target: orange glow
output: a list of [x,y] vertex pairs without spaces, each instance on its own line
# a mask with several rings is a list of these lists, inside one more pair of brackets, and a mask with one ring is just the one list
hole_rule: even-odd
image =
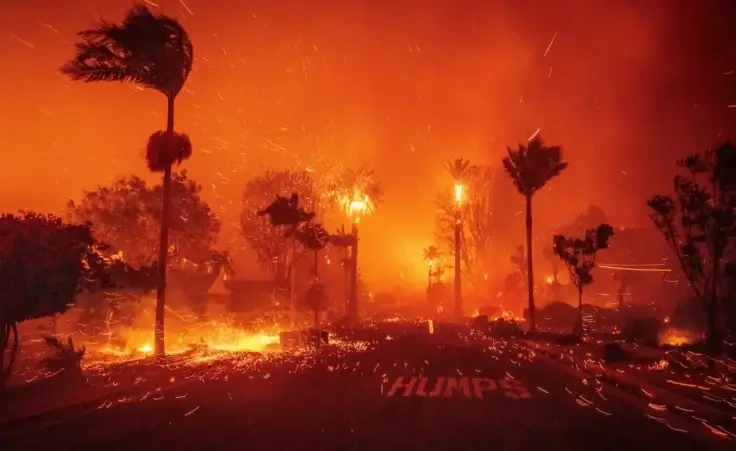
[[[249,351],[262,352],[279,343],[279,337],[277,331],[267,332],[249,332],[233,325],[219,321],[207,321],[202,323],[191,325],[185,328],[173,328],[167,327],[167,340],[166,345],[168,354],[180,354],[201,346],[209,350],[230,352]],[[149,328],[122,328],[115,333],[127,343],[123,346],[103,345],[90,347],[90,356],[94,359],[96,355],[100,357],[107,355],[122,357],[143,357],[151,355],[153,351],[153,333]]]
[[554,277],[552,276],[547,276],[545,280],[547,284],[552,284],[554,281]]
[[456,205],[459,206],[462,204],[463,200],[463,194],[464,189],[463,185],[459,183],[455,183],[454,188],[454,197]]
[[[523,141],[540,126],[548,142],[561,144],[571,168],[534,202],[534,233],[543,241],[588,205],[601,204],[613,225],[649,225],[642,199],[670,188],[671,172],[662,169],[662,149],[688,149],[712,144],[712,126],[732,137],[732,110],[725,107],[719,86],[693,78],[691,96],[711,115],[702,127],[694,123],[692,102],[667,116],[649,107],[681,90],[671,75],[679,72],[705,77],[726,69],[701,68],[688,59],[696,44],[679,40],[677,13],[654,2],[637,2],[637,7],[605,9],[605,24],[595,20],[603,11],[592,1],[579,8],[550,3],[527,11],[512,2],[501,8],[493,2],[474,2],[448,15],[440,3],[427,2],[418,9],[412,2],[346,2],[339,8],[316,8],[307,2],[291,2],[288,9],[275,2],[233,3],[226,8],[199,0],[158,0],[146,4],[183,22],[196,48],[193,73],[176,101],[176,129],[192,137],[193,157],[182,166],[204,187],[203,194],[223,224],[219,242],[223,248],[241,240],[239,221],[243,186],[250,177],[267,169],[309,169],[317,175],[335,162],[369,163],[385,187],[386,199],[361,240],[361,266],[368,281],[390,285],[402,271],[417,287],[423,286],[425,269],[405,247],[433,240],[436,193],[451,189],[441,164],[458,156],[498,169],[507,147]],[[2,72],[0,127],[5,152],[0,181],[0,207],[5,213],[25,209],[61,214],[68,199],[78,199],[83,190],[109,184],[116,177],[134,174],[153,182],[161,177],[149,174],[141,153],[150,133],[166,126],[165,99],[160,94],[127,84],[83,84],[61,77],[57,69],[73,55],[75,35],[101,17],[117,23],[133,2],[129,0],[70,2],[29,0],[4,2],[0,22],[5,33],[0,48],[14,69]],[[258,278],[266,276],[245,247],[234,249],[235,266]],[[509,228],[496,242],[522,243],[524,229]],[[679,50],[676,58],[662,54],[662,41]],[[651,130],[669,130],[666,140]],[[605,59],[589,59],[592,50]],[[341,222],[330,218],[330,231]]]

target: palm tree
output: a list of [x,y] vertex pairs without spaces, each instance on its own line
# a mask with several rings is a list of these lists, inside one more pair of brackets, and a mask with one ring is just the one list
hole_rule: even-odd
[[517,189],[525,197],[526,213],[526,237],[528,298],[530,326],[530,331],[536,331],[536,316],[534,300],[533,262],[532,255],[532,197],[552,179],[560,174],[569,165],[562,159],[562,151],[560,146],[546,146],[538,134],[528,141],[527,147],[520,144],[516,150],[508,148],[508,156],[503,158],[503,164]]
[[340,260],[344,270],[345,292],[345,301],[349,298],[350,294],[349,292],[351,264],[351,258],[348,254],[348,250],[356,243],[356,237],[352,233],[346,232],[344,224],[339,228],[338,228],[335,234],[330,235],[329,240],[330,243],[343,251],[343,258]]
[[456,183],[466,184],[470,178],[478,173],[478,167],[474,165],[471,165],[470,161],[461,158],[457,158],[446,163],[446,168]]
[[455,315],[460,318],[463,314],[461,279],[461,243],[463,236],[463,225],[460,207],[463,199],[463,190],[466,189],[469,181],[478,171],[478,167],[470,164],[468,160],[458,158],[447,163],[446,167],[453,179],[455,184],[455,211],[453,251],[454,249],[454,293]]
[[[428,270],[428,287],[431,287],[432,283],[432,277],[434,273],[432,271],[432,267],[436,261],[441,255],[438,247],[434,245],[430,245],[422,251],[424,261],[428,262],[429,269]],[[436,272],[439,273],[439,271]]]
[[167,100],[167,131],[154,133],[149,140],[146,157],[149,169],[155,172],[163,172],[163,200],[159,253],[155,337],[155,353],[159,358],[165,354],[164,341],[164,311],[168,249],[169,210],[170,202],[172,165],[188,158],[192,153],[189,137],[174,132],[174,111],[175,99],[182,89],[192,69],[193,59],[193,46],[186,31],[178,21],[167,16],[154,14],[144,5],[136,5],[129,10],[121,24],[111,24],[103,21],[95,27],[78,33],[82,41],[76,43],[76,56],[61,68],[61,72],[74,80],[89,82],[130,82],[163,93]]

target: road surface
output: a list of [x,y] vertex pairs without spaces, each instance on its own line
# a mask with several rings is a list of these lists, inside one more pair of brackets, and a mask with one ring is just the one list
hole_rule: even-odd
[[700,425],[686,422],[630,399],[612,389],[585,380],[511,342],[468,339],[439,333],[387,337],[376,343],[347,343],[312,354],[272,356],[264,359],[204,359],[190,364],[196,375],[180,386],[105,401],[96,407],[67,412],[39,421],[0,427],[1,450],[178,450],[416,450],[581,451],[648,450],[689,451],[730,448],[735,441],[717,438]]

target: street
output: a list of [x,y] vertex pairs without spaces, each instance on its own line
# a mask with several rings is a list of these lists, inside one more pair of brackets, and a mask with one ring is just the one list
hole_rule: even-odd
[[611,387],[595,384],[511,341],[465,338],[450,334],[412,334],[395,337],[389,336],[375,343],[344,343],[313,353],[280,355],[252,361],[234,357],[191,363],[201,368],[184,384],[122,398],[108,399],[96,406],[24,424],[0,425],[0,442],[3,450],[166,450],[244,449],[253,450],[539,450],[589,450],[666,449],[670,451],[725,449],[734,441],[716,437],[707,427],[628,398]]

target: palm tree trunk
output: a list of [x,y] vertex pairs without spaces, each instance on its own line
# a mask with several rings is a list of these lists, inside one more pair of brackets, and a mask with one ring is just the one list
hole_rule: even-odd
[[295,236],[292,240],[292,247],[291,251],[292,257],[291,265],[290,282],[290,300],[291,322],[292,327],[294,327],[296,320],[296,277],[297,243]]
[[[171,186],[171,177],[172,169],[170,165],[164,170],[163,181],[162,212],[159,248],[158,265],[158,277],[155,322],[155,354],[158,358],[165,356],[164,333],[164,324],[165,302],[166,283],[168,252],[168,246]],[[170,95],[167,99],[167,133],[171,136],[174,132],[174,97]]]
[[349,289],[349,311],[348,313],[349,323],[351,327],[355,327],[357,325],[358,315],[358,255],[358,229],[357,224],[353,223],[352,228],[352,234],[354,238],[351,255],[351,267]]
[[533,225],[532,216],[532,195],[527,195],[525,200],[526,202],[526,237],[527,259],[527,271],[528,293],[528,306],[530,326],[530,331],[536,332],[536,315],[534,299],[534,284],[533,269],[532,246],[532,229]]
[[584,333],[583,324],[583,320],[582,297],[582,285],[581,283],[581,288],[578,289],[578,316],[579,314],[578,323],[578,332],[581,337],[582,337]]

